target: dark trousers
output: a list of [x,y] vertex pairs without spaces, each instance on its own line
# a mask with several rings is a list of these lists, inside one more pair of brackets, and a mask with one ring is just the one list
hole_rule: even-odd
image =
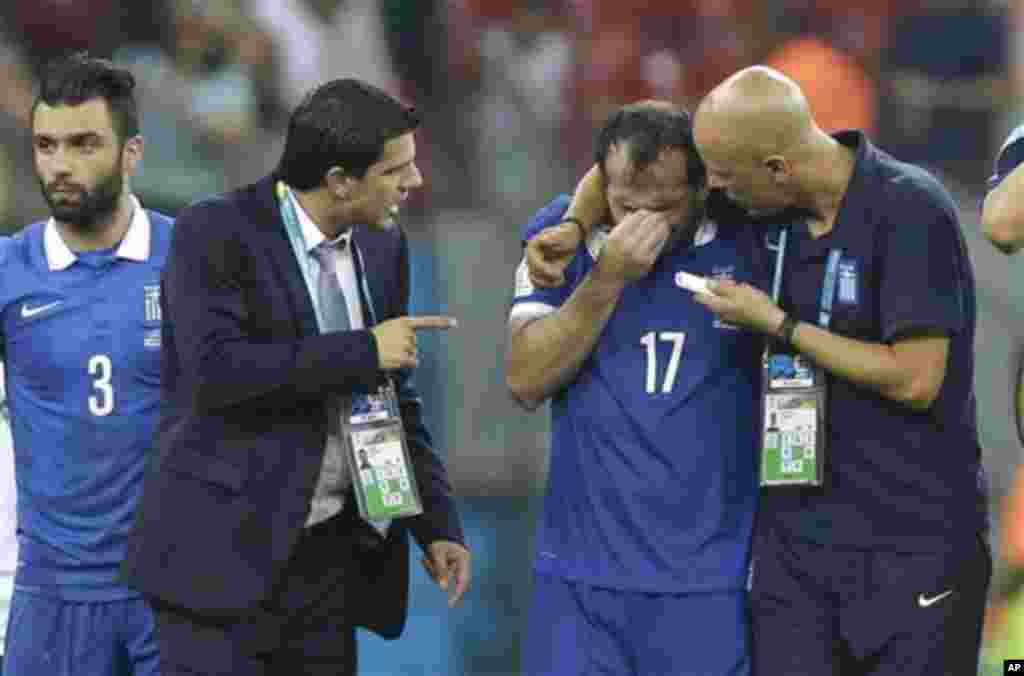
[[339,519],[335,518],[304,531],[270,597],[251,613],[237,617],[204,617],[159,601],[152,601],[156,614],[163,676],[352,676],[356,675],[357,653],[354,627],[347,618],[345,587],[349,563],[341,553],[350,551],[346,533],[338,525]]
[[793,538],[776,530],[760,533],[755,541],[751,599],[755,673],[773,676],[962,676],[976,674],[985,606],[992,567],[988,547],[982,536],[965,538],[961,545],[942,552],[899,552],[840,549]]

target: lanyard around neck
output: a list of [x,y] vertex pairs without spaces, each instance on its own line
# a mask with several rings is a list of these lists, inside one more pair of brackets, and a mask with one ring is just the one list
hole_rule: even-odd
[[[820,297],[818,323],[821,328],[828,329],[831,321],[832,311],[839,266],[842,250],[834,248],[830,250]],[[791,226],[786,225],[780,232],[776,253],[772,287],[772,299],[778,305],[780,297],[785,257],[788,243],[788,236]]]

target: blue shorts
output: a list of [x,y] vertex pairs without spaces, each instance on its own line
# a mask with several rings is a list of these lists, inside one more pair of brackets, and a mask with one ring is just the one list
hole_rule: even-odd
[[528,633],[524,649],[524,673],[533,676],[589,676],[593,675],[680,676],[750,676],[748,611],[744,591],[682,594],[660,594],[624,591],[595,587],[536,573]]
[[5,645],[3,669],[4,676],[156,676],[160,674],[154,615],[146,602],[140,599],[94,602],[69,601],[28,592],[16,586],[12,601]]
[[959,549],[946,552],[902,552],[838,549],[790,537],[777,530],[766,530],[755,538],[751,599],[755,672],[761,674],[800,674],[856,676],[928,676],[935,674],[972,675],[978,673],[978,656],[991,567],[987,542],[967,537]]

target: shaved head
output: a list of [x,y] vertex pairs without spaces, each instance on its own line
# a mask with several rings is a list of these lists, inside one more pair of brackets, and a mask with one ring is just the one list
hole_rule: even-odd
[[762,66],[755,66],[737,72],[712,90],[698,107],[694,122],[694,141],[706,166],[709,188],[719,190],[754,214],[777,212],[807,202],[814,182],[828,164],[827,156],[835,142],[817,127],[805,97],[797,84],[778,71]]
[[705,165],[708,189],[722,191],[735,202],[756,215],[799,209],[827,218],[836,212],[855,165],[855,154],[820,129],[814,121],[808,102],[797,84],[778,71],[762,66],[754,66],[735,73],[711,91],[698,107],[693,124],[694,142]]
[[754,66],[735,73],[712,90],[699,106],[696,115],[696,124],[731,147],[741,147],[751,154],[765,156],[791,150],[813,137],[816,128],[807,100],[797,84],[778,71],[762,66]]

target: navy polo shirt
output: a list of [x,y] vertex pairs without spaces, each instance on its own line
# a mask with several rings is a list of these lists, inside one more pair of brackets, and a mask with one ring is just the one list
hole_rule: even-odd
[[[841,251],[830,332],[865,342],[891,343],[905,335],[934,330],[951,337],[944,382],[931,409],[919,411],[829,374],[829,405],[827,421],[828,462],[825,488],[766,489],[763,502],[763,523],[786,530],[794,536],[829,545],[900,551],[932,551],[951,547],[987,527],[973,388],[975,316],[974,281],[954,202],[942,185],[925,170],[897,161],[871,144],[859,131],[835,134],[836,140],[857,152],[855,170],[831,232],[813,240],[803,222],[791,227],[783,275],[782,307],[807,323],[817,324],[827,258],[833,248]],[[768,240],[777,237],[777,229],[769,229]]]

